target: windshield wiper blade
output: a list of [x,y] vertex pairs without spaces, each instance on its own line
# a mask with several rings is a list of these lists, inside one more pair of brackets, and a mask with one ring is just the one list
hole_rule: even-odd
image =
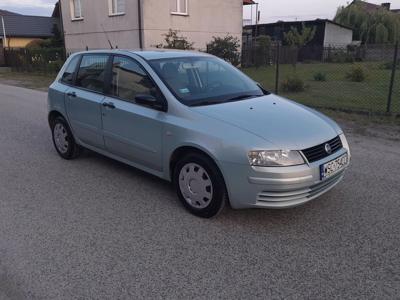
[[203,106],[210,105],[219,104],[223,102],[217,101],[203,101],[189,105],[192,106]]
[[251,98],[261,97],[261,95],[255,95],[245,94],[247,95],[242,95],[228,99],[223,102],[226,102],[237,101],[246,99]]

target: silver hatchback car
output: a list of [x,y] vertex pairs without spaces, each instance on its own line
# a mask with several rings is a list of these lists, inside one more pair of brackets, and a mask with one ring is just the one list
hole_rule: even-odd
[[49,90],[48,101],[48,119],[57,153],[65,159],[75,158],[82,148],[87,148],[172,182],[183,205],[192,213],[201,217],[212,217],[219,213],[227,201],[234,209],[249,208],[289,208],[308,202],[331,189],[342,179],[350,161],[350,149],[344,134],[338,125],[327,117],[309,108],[270,93],[231,65],[216,57],[201,53],[172,51],[132,51],[112,50],[82,52],[70,56]]

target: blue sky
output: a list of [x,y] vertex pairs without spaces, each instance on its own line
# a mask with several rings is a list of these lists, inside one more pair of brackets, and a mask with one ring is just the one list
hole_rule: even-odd
[[[332,18],[335,14],[337,7],[341,5],[346,5],[350,0],[278,0],[257,0],[260,4],[261,16],[261,22],[274,22],[278,20],[303,20],[321,18]],[[4,9],[13,11],[24,14],[49,16],[52,13],[56,0],[0,0],[0,9]],[[393,8],[400,8],[400,0],[369,0],[369,2],[379,4],[383,2],[391,2]],[[245,9],[245,18],[250,18],[250,12],[249,7]],[[201,0],[193,0],[197,2]]]

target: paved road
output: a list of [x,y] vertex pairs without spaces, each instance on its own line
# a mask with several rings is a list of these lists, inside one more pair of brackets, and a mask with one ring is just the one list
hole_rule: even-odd
[[53,148],[46,120],[45,93],[0,85],[0,299],[88,299],[191,298],[350,299],[392,299],[400,296],[400,142],[353,134],[349,136],[353,151],[353,165],[342,184],[318,200],[302,207],[284,211],[253,210],[237,211],[227,208],[218,219],[204,220],[193,217],[180,206],[170,186],[158,179],[93,153],[87,153],[77,160],[69,162],[59,158]]

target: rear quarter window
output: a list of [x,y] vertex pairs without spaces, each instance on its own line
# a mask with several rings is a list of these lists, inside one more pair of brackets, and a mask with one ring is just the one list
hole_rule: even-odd
[[73,83],[75,72],[77,68],[78,63],[80,58],[79,54],[78,56],[75,56],[70,62],[64,72],[61,78],[61,82],[62,82],[69,85],[73,85]]

